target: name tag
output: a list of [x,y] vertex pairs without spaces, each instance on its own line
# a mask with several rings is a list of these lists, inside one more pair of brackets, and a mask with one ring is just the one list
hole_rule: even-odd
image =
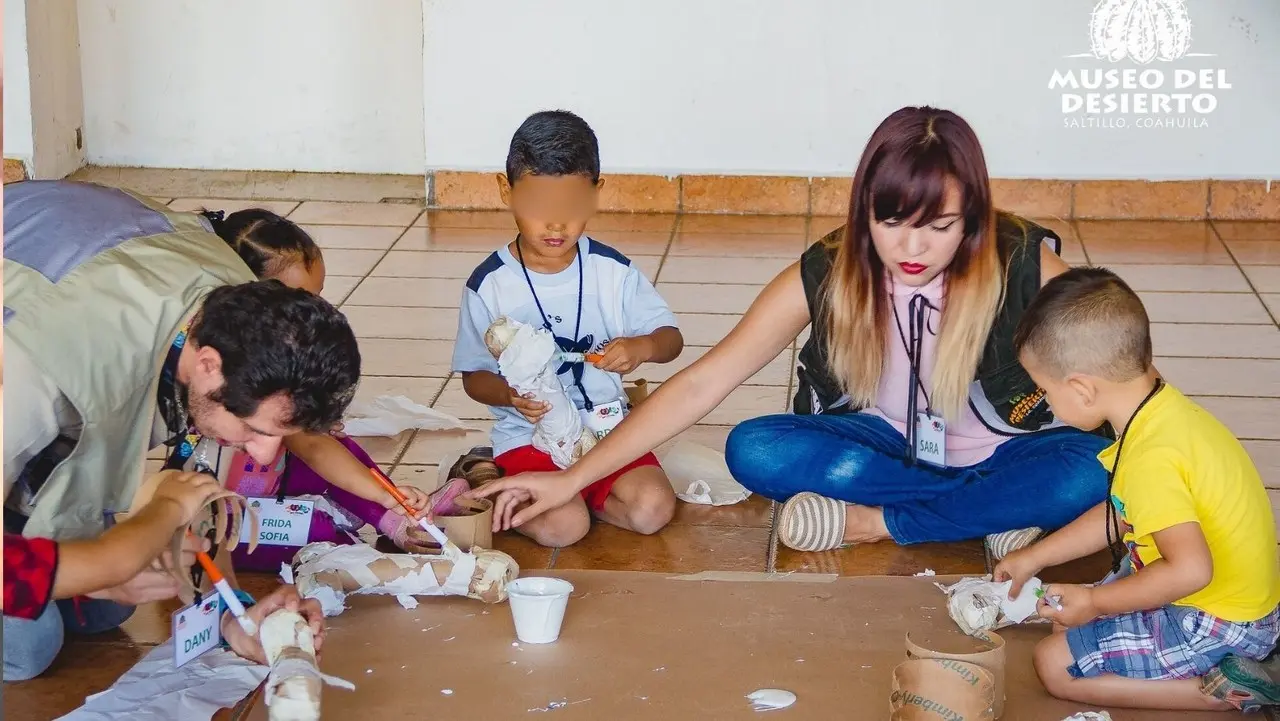
[[274,498],[250,498],[241,527],[240,541],[246,543],[250,542],[250,531],[249,514],[250,510],[256,510],[259,520],[257,544],[287,546],[302,546],[307,545],[314,506],[314,502],[309,500],[286,499],[281,503]]
[[621,399],[610,403],[596,406],[590,411],[580,410],[584,425],[599,439],[601,439],[621,423],[624,417],[624,409]]
[[919,460],[938,466],[946,466],[945,448],[946,422],[942,417],[925,413],[918,413],[916,431],[916,455]]
[[174,645],[174,668],[180,667],[221,644],[220,623],[222,607],[218,595],[214,593],[197,603],[179,610],[172,615],[172,622]]

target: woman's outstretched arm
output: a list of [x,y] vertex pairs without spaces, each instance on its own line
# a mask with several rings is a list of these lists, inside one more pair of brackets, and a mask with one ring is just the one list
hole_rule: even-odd
[[[785,269],[764,289],[735,328],[701,358],[666,382],[586,455],[567,470],[558,473],[524,474],[490,483],[474,492],[478,496],[490,496],[511,490],[495,506],[495,525],[505,528],[518,525],[568,501],[583,488],[617,470],[700,421],[735,389],[787,348],[810,322],[798,262]],[[534,503],[512,516],[516,504],[529,500]]]

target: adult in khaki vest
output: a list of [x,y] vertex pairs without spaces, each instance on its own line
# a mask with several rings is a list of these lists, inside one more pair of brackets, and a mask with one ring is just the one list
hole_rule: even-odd
[[[125,191],[69,181],[27,182],[7,186],[4,197],[5,494],[5,530],[58,539],[88,538],[101,533],[115,513],[127,510],[141,481],[147,451],[169,445],[169,466],[198,461],[218,444],[240,447],[264,463],[275,457],[283,436],[302,431],[326,431],[337,423],[355,391],[360,362],[356,340],[344,317],[323,299],[275,281],[257,281],[232,249],[193,214],[177,213]],[[64,626],[88,633],[118,627],[138,604],[175,596],[177,585],[156,571],[147,571],[122,586],[48,610],[37,621],[4,620],[5,680],[37,676],[51,663],[61,645]],[[319,607],[299,600],[293,587],[282,587],[249,610],[260,616],[284,604],[300,606],[321,630]],[[221,629],[235,652],[261,660],[261,647],[225,617]]]

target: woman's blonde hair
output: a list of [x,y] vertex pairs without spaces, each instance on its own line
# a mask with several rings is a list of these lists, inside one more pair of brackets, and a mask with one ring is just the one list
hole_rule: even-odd
[[886,355],[892,302],[886,286],[885,268],[872,243],[871,222],[878,220],[913,220],[917,228],[935,221],[944,211],[949,186],[960,190],[965,235],[946,272],[945,299],[930,392],[933,409],[954,422],[962,413],[994,320],[1003,300],[1004,274],[995,236],[996,223],[989,178],[981,145],[971,127],[955,113],[928,107],[908,107],[891,114],[876,130],[862,156],[854,179],[845,231],[834,238],[838,248],[824,287],[823,317],[815,320],[825,324],[829,368],[857,408],[875,404]]

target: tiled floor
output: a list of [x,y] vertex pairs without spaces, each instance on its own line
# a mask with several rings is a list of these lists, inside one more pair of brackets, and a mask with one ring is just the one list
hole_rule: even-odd
[[[324,249],[329,276],[324,295],[346,312],[361,341],[366,371],[359,398],[400,393],[468,421],[476,430],[468,434],[406,433],[394,439],[368,439],[371,454],[398,480],[434,487],[439,459],[449,450],[482,441],[489,425],[486,409],[467,398],[448,367],[463,280],[486,253],[510,239],[514,225],[506,214],[422,211],[421,189],[402,179],[307,178],[294,175],[92,169],[81,176],[173,199],[172,208],[237,208],[263,204],[303,225]],[[1069,262],[1104,264],[1116,269],[1142,294],[1153,320],[1158,367],[1167,377],[1225,421],[1244,440],[1271,491],[1274,507],[1280,507],[1280,246],[1280,223],[1049,222],[1065,239],[1064,254]],[[607,215],[594,220],[589,232],[627,253],[658,287],[678,315],[688,346],[680,359],[667,367],[642,367],[633,375],[659,383],[696,358],[727,333],[764,284],[807,245],[840,222],[839,218]],[[910,575],[929,568],[939,573],[982,574],[985,564],[980,543],[911,547],[878,544],[823,554],[803,554],[776,548],[770,534],[771,508],[765,500],[754,498],[737,506],[713,508],[682,505],[672,526],[655,536],[644,538],[599,525],[575,547],[553,552],[516,537],[501,537],[495,544],[513,554],[525,568],[595,568],[682,573],[716,570]],[[6,705],[20,718],[50,718],[79,704],[84,695],[105,687],[151,645],[167,637],[167,608],[142,608],[121,632],[94,639],[75,639],[46,679],[5,689]],[[793,380],[794,346],[785,351],[683,438],[721,449],[731,425],[749,417],[786,410]],[[1100,573],[1097,559],[1048,572],[1055,580],[1088,580]],[[253,587],[269,588],[271,579],[255,578]]]

